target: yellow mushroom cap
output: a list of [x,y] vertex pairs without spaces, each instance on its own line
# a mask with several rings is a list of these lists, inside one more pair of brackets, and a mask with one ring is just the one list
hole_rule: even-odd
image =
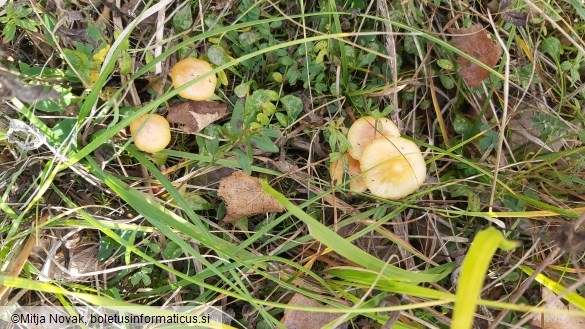
[[[171,78],[174,88],[178,88],[187,83],[208,72],[213,70],[210,64],[202,60],[194,58],[188,57],[176,63],[171,70]],[[192,100],[206,100],[212,97],[215,90],[217,79],[216,75],[212,74],[188,87],[179,93],[181,97]]]
[[367,116],[356,120],[350,128],[347,137],[351,147],[349,151],[350,155],[355,159],[359,159],[362,157],[362,153],[365,147],[375,139],[382,136],[392,136],[399,137],[400,133],[397,127],[390,119],[382,117],[383,118],[375,118],[371,116]]
[[366,185],[373,195],[384,198],[391,199],[400,199],[418,190],[426,178],[426,165],[423,157],[417,145],[410,141],[400,137],[389,136],[378,138],[364,148],[360,163]]
[[171,139],[170,126],[167,120],[163,116],[156,114],[145,114],[133,122],[130,126],[130,131],[134,138],[134,143],[139,150],[150,153],[155,153],[164,149],[169,144]]

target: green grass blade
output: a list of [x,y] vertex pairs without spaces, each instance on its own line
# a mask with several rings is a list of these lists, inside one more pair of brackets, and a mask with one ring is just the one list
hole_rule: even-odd
[[506,240],[500,231],[492,227],[479,232],[475,238],[472,245],[464,259],[462,266],[457,288],[455,304],[451,328],[456,329],[463,329],[472,328],[474,315],[479,299],[481,290],[488,267],[495,252],[499,248],[506,250],[510,250],[516,247],[518,243],[514,241]]
[[[176,313],[170,310],[165,310],[154,307],[145,307],[144,305],[136,304],[119,300],[113,298],[95,295],[86,293],[74,292],[67,290],[49,283],[41,282],[24,278],[0,275],[0,286],[9,286],[9,287],[54,294],[57,295],[65,295],[78,298],[85,301],[90,305],[105,307],[118,312],[122,307],[124,312],[128,312],[138,314],[142,314],[166,316],[171,316]],[[236,329],[228,325],[213,322],[208,325],[202,325],[197,328],[215,328]]]
[[269,186],[267,182],[262,180],[261,183],[265,191],[274,197],[284,206],[287,211],[291,213],[302,221],[308,226],[311,236],[327,246],[340,255],[357,264],[372,271],[381,272],[390,279],[399,281],[412,282],[435,282],[443,278],[448,272],[430,274],[425,271],[417,273],[405,270],[395,266],[387,264],[379,259],[367,253],[349,242],[324,225],[320,223],[297,206],[291,202],[283,195]]
[[[565,292],[566,288],[557,282],[540,273],[536,276],[535,280],[558,295]],[[562,298],[574,305],[585,311],[585,298],[581,296],[577,293],[573,291],[569,291]],[[524,265],[520,265],[519,268],[528,275],[532,275],[534,270]]]
[[[381,276],[375,272],[359,268],[343,267],[339,268],[335,268],[328,271],[328,274],[343,280],[336,283],[347,286],[367,288],[374,287],[379,290],[394,293],[402,294],[424,298],[450,300],[448,299],[455,300],[455,295],[446,292],[442,292],[434,289],[418,286],[410,283],[398,282],[383,275]],[[448,264],[450,268],[453,265]]]

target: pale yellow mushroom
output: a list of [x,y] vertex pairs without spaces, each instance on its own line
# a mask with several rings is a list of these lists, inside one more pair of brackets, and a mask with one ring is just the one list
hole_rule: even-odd
[[370,190],[373,195],[383,198],[390,199],[399,199],[413,193],[418,190],[425,180],[426,176],[426,164],[418,146],[414,143],[401,137],[387,136],[376,139],[364,148],[360,161],[360,167],[362,171],[366,187]]
[[[183,85],[195,79],[204,74],[213,70],[210,64],[202,60],[194,58],[188,57],[176,63],[171,70],[171,78],[174,88],[178,88]],[[187,99],[200,101],[201,100],[207,100],[213,96],[215,90],[217,79],[216,74],[212,74],[191,85],[179,93],[180,96]]]
[[350,155],[355,159],[359,159],[362,157],[362,153],[365,147],[375,139],[382,136],[400,136],[398,129],[394,123],[389,118],[375,118],[371,116],[367,116],[356,120],[350,128],[347,137],[351,147],[349,151]]
[[167,120],[163,117],[157,114],[145,114],[133,122],[130,126],[130,131],[134,138],[134,143],[139,150],[150,153],[155,153],[164,149],[169,144],[171,139],[170,126]]

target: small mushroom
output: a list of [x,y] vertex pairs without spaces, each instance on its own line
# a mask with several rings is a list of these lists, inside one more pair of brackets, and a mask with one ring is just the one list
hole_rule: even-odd
[[397,127],[390,119],[382,117],[383,118],[375,118],[371,116],[367,116],[356,120],[350,128],[348,132],[347,138],[351,146],[349,153],[354,159],[359,159],[362,157],[362,153],[365,147],[375,139],[382,136],[392,136],[399,137],[400,133]]
[[[202,60],[194,58],[188,57],[176,63],[171,70],[171,78],[174,88],[178,88],[204,74],[213,70],[210,64]],[[184,98],[198,101],[199,100],[207,100],[213,96],[215,90],[217,79],[216,75],[212,74],[188,87],[180,92],[179,95]]]
[[139,150],[150,153],[155,153],[164,149],[169,144],[171,139],[170,126],[167,120],[163,116],[156,114],[145,114],[133,122],[130,126],[130,131],[134,138],[134,143]]
[[364,148],[362,156],[360,159],[360,166],[365,180],[365,184],[372,194],[379,197],[390,199],[400,199],[416,191],[421,186],[425,179],[426,175],[426,165],[421,152],[416,144],[401,137],[388,136],[376,139]]

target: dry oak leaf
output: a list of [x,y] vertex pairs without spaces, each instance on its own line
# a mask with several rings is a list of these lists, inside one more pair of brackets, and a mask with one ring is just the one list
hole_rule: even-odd
[[[490,39],[487,33],[480,25],[476,24],[468,28],[454,29],[448,29],[449,33],[456,34],[452,37],[451,44],[460,50],[484,63],[491,68],[497,64],[500,58],[502,51],[501,46]],[[461,67],[459,73],[468,85],[475,87],[479,86],[483,80],[487,79],[490,75],[489,71],[474,63],[466,58],[459,56],[457,60]]]
[[[542,329],[580,329],[585,328],[585,317],[572,316],[559,313],[546,313],[532,319],[531,323],[532,325]],[[569,303],[568,309],[561,300],[549,300],[556,297],[555,293],[547,288],[543,287],[541,293],[543,302],[545,301],[543,307],[550,309],[578,311],[580,309]]]
[[225,202],[227,213],[223,220],[228,223],[235,221],[241,218],[258,214],[272,212],[280,212],[284,211],[283,206],[273,197],[265,192],[261,186],[259,179],[248,175],[240,171],[236,171],[229,176],[221,180],[217,195]]
[[[335,319],[341,315],[340,313],[336,313],[314,312],[286,309],[283,317],[281,321],[287,329],[319,329]],[[297,293],[296,292],[288,303],[290,305],[309,307],[315,308],[324,307],[322,303]],[[346,325],[341,325],[336,328],[346,328]]]
[[224,117],[228,114],[227,105],[219,102],[209,101],[189,101],[177,104],[169,108],[169,113],[167,116],[167,120],[172,123],[182,124],[181,129],[186,132],[191,133],[197,133],[210,124]]

